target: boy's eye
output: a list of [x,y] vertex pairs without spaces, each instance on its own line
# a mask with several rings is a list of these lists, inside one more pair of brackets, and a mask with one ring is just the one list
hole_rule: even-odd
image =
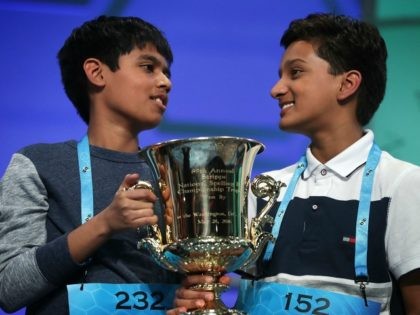
[[291,71],[291,75],[292,77],[296,77],[300,75],[302,72],[302,70],[300,69],[292,69]]
[[154,65],[152,64],[143,64],[139,66],[145,69],[145,70],[149,72],[153,72],[154,70]]

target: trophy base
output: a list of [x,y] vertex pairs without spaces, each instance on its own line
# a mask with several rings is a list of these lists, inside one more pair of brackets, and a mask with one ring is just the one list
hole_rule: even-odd
[[226,314],[233,315],[246,315],[246,313],[233,309],[205,309],[203,310],[197,310],[189,312],[181,313],[184,315],[228,315]]

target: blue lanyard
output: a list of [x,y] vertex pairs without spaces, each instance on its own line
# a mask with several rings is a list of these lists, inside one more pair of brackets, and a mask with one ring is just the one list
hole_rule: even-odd
[[357,219],[356,224],[355,262],[355,272],[356,278],[364,278],[368,279],[367,266],[368,233],[369,220],[371,197],[375,171],[380,159],[381,151],[377,144],[374,143],[371,149],[365,166],[360,194]]
[[89,143],[87,134],[82,139],[77,145],[78,160],[80,180],[81,196],[81,220],[82,224],[92,218],[94,212],[93,209],[93,194],[92,173]]
[[[368,230],[371,198],[373,182],[375,170],[379,162],[381,151],[377,144],[374,143],[369,153],[367,161],[364,170],[359,201],[357,218],[356,231],[355,256],[355,271],[356,279],[362,279],[367,282],[368,277],[367,264]],[[285,213],[289,203],[292,199],[298,181],[307,166],[306,156],[302,156],[298,163],[297,167],[290,182],[276,214],[275,221],[272,230],[272,235],[277,239],[279,235],[280,227]],[[269,242],[263,258],[264,261],[269,261],[272,256],[274,248],[274,244]]]
[[[274,223],[272,230],[272,234],[277,240],[279,233],[281,224],[288,205],[291,200],[298,181],[301,175],[307,167],[307,163],[306,156],[302,156],[298,162],[297,167],[289,184],[287,188],[284,196],[281,202],[277,211]],[[263,259],[265,261],[269,261],[271,258],[273,253],[275,242],[270,242],[267,246]]]

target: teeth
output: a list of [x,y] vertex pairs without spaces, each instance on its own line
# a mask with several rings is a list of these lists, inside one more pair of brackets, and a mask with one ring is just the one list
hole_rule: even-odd
[[155,101],[163,105],[163,103],[162,99],[157,97],[156,99],[155,97]]
[[283,106],[282,108],[283,110],[288,108],[294,106],[294,102],[290,102],[292,103],[288,103],[284,105]]

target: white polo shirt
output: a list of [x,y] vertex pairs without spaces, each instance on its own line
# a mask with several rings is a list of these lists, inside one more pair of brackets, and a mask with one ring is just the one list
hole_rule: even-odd
[[[359,285],[354,283],[354,257],[355,231],[358,203],[365,163],[374,139],[373,131],[367,130],[362,138],[325,164],[319,162],[307,148],[306,154],[308,165],[297,184],[293,198],[290,202],[283,220],[271,261],[260,265],[260,272],[266,281],[274,281],[294,285],[306,286],[360,296]],[[420,167],[397,159],[383,151],[375,174],[372,191],[367,253],[369,282],[366,288],[367,297],[382,304],[382,314],[388,314],[392,287],[389,271],[398,279],[401,275],[420,267],[420,231],[417,227],[420,221]],[[283,169],[266,173],[276,179],[288,184],[296,168],[296,164]],[[256,199],[251,193],[249,208],[251,214],[264,205],[265,201]],[[285,189],[282,189],[278,202],[284,198]],[[275,216],[278,206],[273,207],[271,215]]]

